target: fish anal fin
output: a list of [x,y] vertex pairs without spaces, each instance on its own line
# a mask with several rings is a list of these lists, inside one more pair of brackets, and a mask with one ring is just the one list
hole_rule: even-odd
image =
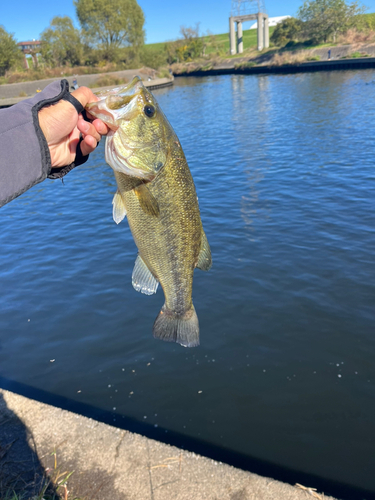
[[142,183],[134,189],[134,192],[137,197],[141,207],[144,212],[149,215],[157,217],[160,213],[159,205],[156,199],[152,194],[148,188],[146,184]]
[[206,236],[203,230],[202,229],[201,245],[200,254],[199,252],[198,261],[196,267],[204,271],[208,271],[211,268],[212,264],[212,259],[210,247]]
[[156,293],[158,286],[158,282],[149,269],[143,260],[140,255],[138,255],[135,264],[132,275],[132,284],[135,290],[147,295],[151,295]]
[[117,225],[118,224],[126,217],[127,212],[121,195],[118,189],[115,194],[112,202],[113,206],[113,218]]

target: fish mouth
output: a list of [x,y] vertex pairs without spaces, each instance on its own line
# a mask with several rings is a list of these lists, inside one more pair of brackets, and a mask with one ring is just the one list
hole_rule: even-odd
[[136,115],[137,109],[137,97],[145,87],[139,77],[135,76],[130,84],[122,87],[116,87],[111,89],[100,91],[96,94],[100,101],[92,102],[86,105],[86,110],[93,116],[102,120],[110,129],[116,131],[119,127],[119,120],[123,119],[126,114],[126,120],[130,120]]
[[119,94],[124,95],[133,95],[138,92],[142,88],[144,88],[141,78],[138,76],[134,76],[132,80],[129,84],[120,87],[116,87],[109,89],[102,90],[95,93],[98,96],[100,100],[110,95],[114,95]]

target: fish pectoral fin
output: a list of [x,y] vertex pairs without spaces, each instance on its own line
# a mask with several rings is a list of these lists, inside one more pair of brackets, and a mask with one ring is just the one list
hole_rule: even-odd
[[135,290],[144,294],[149,295],[156,293],[158,286],[158,282],[149,269],[143,260],[140,255],[138,255],[135,264],[132,275],[132,284]]
[[135,193],[142,209],[146,214],[153,216],[159,216],[160,212],[159,206],[157,201],[148,188],[147,185],[142,183],[134,189],[134,193]]
[[118,224],[126,217],[127,213],[122,197],[118,189],[115,194],[112,202],[113,206],[113,218],[117,225]]
[[204,271],[208,271],[211,268],[212,264],[212,259],[210,247],[206,236],[203,230],[202,229],[201,245],[200,254],[199,252],[198,261],[196,267]]

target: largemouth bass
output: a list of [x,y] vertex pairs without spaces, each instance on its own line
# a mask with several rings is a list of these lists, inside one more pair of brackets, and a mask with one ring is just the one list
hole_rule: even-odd
[[106,161],[114,171],[118,189],[113,200],[113,218],[117,224],[126,216],[139,253],[132,273],[132,284],[136,290],[149,295],[155,293],[160,282],[165,296],[165,302],[153,325],[153,336],[157,338],[190,347],[199,345],[199,323],[192,300],[193,269],[209,270],[212,264],[210,248],[202,226],[195,186],[184,153],[177,137],[154,97],[136,76],[128,86],[98,93],[99,101],[88,105],[87,110],[94,116],[104,121],[112,129],[106,138],[105,155]]

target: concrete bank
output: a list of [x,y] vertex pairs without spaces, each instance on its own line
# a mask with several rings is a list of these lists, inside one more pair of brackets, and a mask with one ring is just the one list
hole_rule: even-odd
[[175,77],[198,76],[222,75],[233,74],[285,74],[324,71],[347,70],[357,70],[362,69],[375,68],[375,57],[369,57],[367,58],[348,59],[325,61],[314,61],[295,64],[273,65],[263,65],[246,67],[246,62],[244,62],[242,67],[235,67],[234,63],[222,65],[219,64],[209,69],[204,70],[200,69],[195,70],[187,68],[186,72],[175,73]]
[[[8,107],[36,94],[38,90],[42,90],[51,83],[57,80],[56,77],[51,79],[40,80],[29,82],[23,82],[12,84],[8,84],[0,85],[0,107]],[[87,75],[81,75],[77,76],[77,81],[80,86],[89,86],[96,82],[101,77],[106,76],[111,76],[129,81],[136,75],[140,76],[143,80],[144,85],[151,90],[165,87],[173,85],[173,78],[161,78],[148,80],[148,77],[152,75],[153,70],[145,69],[126,70],[118,72],[101,74]],[[61,76],[68,81],[72,87],[74,77],[67,77]],[[101,88],[94,88],[92,90],[95,92]],[[108,86],[102,88],[110,88]]]
[[[5,488],[11,484],[28,489],[31,498],[45,478],[45,469],[55,469],[55,460],[59,472],[74,471],[68,481],[69,499],[77,497],[87,500],[290,500],[305,500],[309,498],[332,499],[311,489],[304,489],[240,470],[230,466],[124,430],[0,389],[0,488]],[[4,498],[4,491],[0,491],[0,498]]]

